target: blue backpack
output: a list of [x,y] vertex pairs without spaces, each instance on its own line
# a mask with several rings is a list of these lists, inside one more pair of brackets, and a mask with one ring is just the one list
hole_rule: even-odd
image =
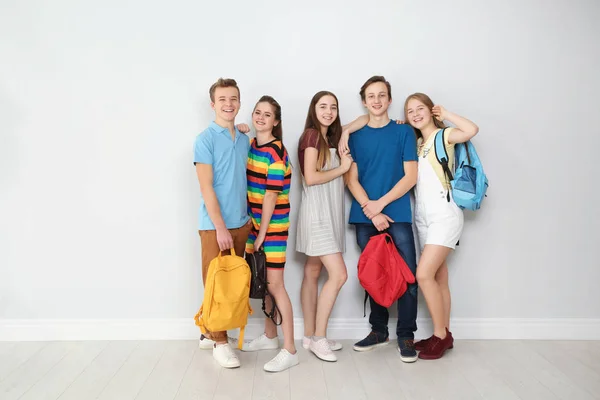
[[[455,170],[454,175],[450,169],[448,163],[448,157],[443,136],[445,128],[436,134],[435,141],[435,152],[437,160],[441,164],[447,179],[450,183],[452,190],[452,196],[455,202],[460,208],[475,211],[479,209],[484,198],[488,187],[488,180],[485,174],[479,157],[473,144],[469,141],[455,144]],[[450,202],[450,194],[446,197]]]

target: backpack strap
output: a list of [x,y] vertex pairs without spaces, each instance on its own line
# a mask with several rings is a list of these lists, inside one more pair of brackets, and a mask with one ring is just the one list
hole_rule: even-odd
[[204,334],[207,331],[204,323],[203,316],[203,305],[201,305],[200,309],[194,317],[195,325],[196,325],[200,328],[202,333]]
[[[446,128],[436,133],[434,142],[435,154],[438,161],[441,165],[445,175],[448,186],[450,186],[450,181],[454,180],[453,174],[449,167],[449,158],[445,144],[444,135]],[[450,189],[447,193],[447,199],[450,203]]]
[[[276,326],[280,326],[282,323],[282,319],[280,311],[278,307],[272,294],[267,290],[262,300],[262,308],[263,312],[267,317],[271,319]],[[272,306],[271,310],[268,313],[266,310],[266,300],[267,295],[271,298]]]
[[469,165],[472,165],[471,160],[469,149],[469,147],[470,141],[466,141],[468,142],[463,143],[465,151],[465,152],[467,159]]
[[238,349],[241,350],[242,350],[244,337],[245,333],[245,326],[240,327],[240,328],[238,340]]

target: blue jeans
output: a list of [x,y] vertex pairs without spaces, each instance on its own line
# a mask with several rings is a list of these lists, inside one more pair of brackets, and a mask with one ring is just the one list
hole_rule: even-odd
[[[394,223],[384,232],[379,232],[373,224],[355,224],[358,245],[363,252],[371,237],[385,232],[391,235],[395,245],[398,251],[412,272],[416,277],[416,254],[414,238],[411,223]],[[397,300],[398,318],[396,330],[398,339],[414,339],[414,333],[417,329],[416,321],[417,313],[417,283],[408,285],[408,289],[401,298]],[[388,309],[378,304],[369,296],[371,312],[370,310],[369,320],[373,331],[388,336],[388,328],[389,314]]]

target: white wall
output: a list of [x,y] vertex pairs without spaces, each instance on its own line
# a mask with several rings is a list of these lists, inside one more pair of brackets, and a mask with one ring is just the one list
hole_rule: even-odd
[[[480,134],[475,141],[490,180],[489,196],[479,213],[467,215],[464,235],[450,267],[454,319],[476,326],[518,327],[523,322],[568,330],[578,323],[600,335],[600,268],[594,252],[600,227],[596,161],[600,130],[594,121],[600,105],[598,1],[548,1],[376,1],[226,2],[111,0],[88,2],[58,0],[53,2],[2,0],[0,12],[0,338],[33,338],[46,328],[71,329],[90,320],[107,325],[143,320],[158,330],[168,324],[193,336],[198,331],[187,325],[201,301],[200,249],[196,226],[199,191],[191,158],[194,138],[212,119],[207,89],[219,77],[233,77],[240,83],[242,106],[238,120],[250,122],[250,112],[259,95],[272,94],[282,105],[285,144],[294,158],[311,96],[324,88],[338,94],[343,123],[363,113],[357,90],[370,75],[383,74],[393,85],[392,117],[402,117],[403,100],[410,92],[424,91],[440,104],[479,123]],[[362,293],[354,272],[359,253],[352,228],[348,228],[346,258],[350,274],[333,314],[339,326],[362,326]],[[299,297],[303,257],[295,252],[292,232],[285,277],[297,317],[301,317]],[[291,206],[297,211],[300,195],[299,172],[296,168]],[[421,300],[419,317],[427,317],[425,303]],[[507,334],[489,328],[489,338]],[[572,329],[573,338],[582,336],[580,329]],[[67,331],[56,333],[57,338],[70,336]]]

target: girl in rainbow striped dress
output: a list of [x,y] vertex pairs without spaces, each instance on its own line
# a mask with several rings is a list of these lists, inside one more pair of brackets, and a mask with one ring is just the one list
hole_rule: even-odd
[[[291,180],[291,165],[288,153],[282,143],[281,106],[271,96],[262,96],[253,110],[252,119],[257,136],[251,143],[247,167],[248,202],[249,212],[253,224],[246,246],[246,253],[253,253],[255,249],[262,249],[266,256],[268,290],[275,300],[281,316],[284,344],[278,355],[263,366],[265,370],[271,372],[279,372],[298,364],[298,357],[294,343],[293,320],[292,305],[284,285],[284,271],[289,225],[290,204],[289,195]],[[277,333],[277,327],[270,318],[265,318],[265,333],[243,346],[242,351],[253,351],[279,348]],[[267,295],[266,308],[271,309],[270,299]]]

